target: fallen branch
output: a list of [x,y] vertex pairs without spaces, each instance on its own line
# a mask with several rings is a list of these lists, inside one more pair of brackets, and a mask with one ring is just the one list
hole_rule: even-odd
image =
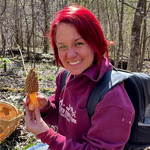
[[23,78],[20,76],[15,76],[3,73],[1,73],[0,76],[9,76],[11,78]]
[[0,87],[0,91],[6,92],[9,91],[26,91],[23,89],[17,89],[5,87]]
[[19,45],[17,44],[19,50],[21,55],[23,66],[26,76],[27,74],[26,67],[25,66],[23,56]]
[[8,100],[2,93],[1,95],[7,102]]
[[[24,89],[17,89],[5,87],[0,87],[0,91],[5,91],[3,92],[12,91],[20,91],[21,92],[26,90]],[[43,88],[45,89],[40,89],[40,91],[47,92],[45,91],[49,91],[53,93],[54,91],[55,93],[55,89],[49,88]]]

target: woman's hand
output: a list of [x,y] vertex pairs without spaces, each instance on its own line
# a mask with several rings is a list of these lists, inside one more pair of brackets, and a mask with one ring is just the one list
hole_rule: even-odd
[[[28,108],[28,106],[25,106],[26,116],[27,129],[34,134],[37,135],[48,130],[49,130],[49,129],[48,125],[44,122],[41,116],[40,111],[38,107],[36,107],[34,111],[30,111]],[[33,114],[34,112],[35,116]]]
[[[40,93],[37,92],[37,99],[39,103],[39,108],[40,110],[44,108],[47,108],[49,105],[49,100],[44,96]],[[29,105],[30,100],[28,94],[27,97],[24,99],[23,100],[24,105],[27,106]]]

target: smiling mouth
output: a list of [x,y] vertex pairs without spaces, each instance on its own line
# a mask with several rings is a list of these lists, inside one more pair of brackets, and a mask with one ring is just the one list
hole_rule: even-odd
[[73,62],[69,62],[70,65],[75,65],[80,63],[81,62],[83,61],[81,60],[79,61]]

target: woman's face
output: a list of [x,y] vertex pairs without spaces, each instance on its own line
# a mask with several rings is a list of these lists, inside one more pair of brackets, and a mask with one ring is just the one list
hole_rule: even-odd
[[75,27],[71,24],[62,23],[57,27],[56,34],[56,46],[57,44],[59,58],[65,68],[70,71],[73,75],[78,75],[88,68],[93,65],[94,57],[94,52],[90,46],[86,42],[77,31]]

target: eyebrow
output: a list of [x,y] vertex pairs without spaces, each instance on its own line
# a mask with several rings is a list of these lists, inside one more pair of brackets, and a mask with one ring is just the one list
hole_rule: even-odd
[[78,38],[74,41],[78,41],[80,39],[84,39],[81,37]]
[[[75,42],[79,40],[84,38],[80,37],[76,39],[73,41]],[[60,43],[62,42],[58,43],[56,41],[56,44],[61,44],[61,45],[65,43]]]

